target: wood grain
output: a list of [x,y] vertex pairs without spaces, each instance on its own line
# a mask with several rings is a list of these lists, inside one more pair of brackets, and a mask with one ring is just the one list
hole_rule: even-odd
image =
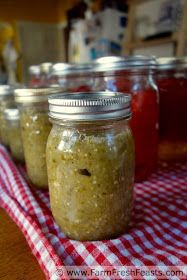
[[38,264],[36,259],[32,254],[30,249],[22,233],[15,223],[11,220],[4,210],[0,208],[0,280],[41,280],[46,279]]

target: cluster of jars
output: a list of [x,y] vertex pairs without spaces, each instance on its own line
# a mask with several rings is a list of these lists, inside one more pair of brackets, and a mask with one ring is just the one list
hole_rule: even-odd
[[[40,66],[31,66],[29,88],[16,89],[13,96],[11,87],[0,88],[0,139],[3,144],[9,145],[14,158],[20,161],[25,160],[29,179],[35,187],[45,189],[49,188],[51,208],[55,219],[65,234],[71,238],[81,240],[97,240],[115,237],[125,232],[130,220],[133,202],[133,192],[134,168],[136,181],[141,181],[147,178],[154,170],[157,164],[158,157],[163,160],[187,160],[187,134],[186,130],[187,110],[187,58],[158,58],[135,56],[133,57],[106,57],[98,59],[93,64],[82,64],[74,65],[63,63],[51,64],[46,62]],[[18,109],[12,108],[16,102]]]
[[[157,58],[140,56],[118,57],[102,57],[90,64],[79,64],[75,65],[64,63],[48,64],[50,63],[43,64],[42,70],[38,65],[38,81],[41,80],[43,85],[53,87],[60,86],[63,92],[76,92],[107,91],[120,92],[128,94],[132,97],[132,101],[131,105],[132,113],[130,124],[133,134],[135,142],[135,158],[136,156],[135,178],[137,182],[144,180],[155,170],[158,160],[171,161],[176,161],[187,160],[187,134],[186,130],[187,110],[187,57],[183,57]],[[34,73],[30,70],[31,77],[30,82],[33,84]],[[46,69],[45,75],[43,69]]]

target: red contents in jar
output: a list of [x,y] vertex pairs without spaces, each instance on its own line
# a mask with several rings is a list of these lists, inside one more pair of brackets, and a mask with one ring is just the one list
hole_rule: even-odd
[[83,85],[75,88],[71,88],[70,91],[75,92],[90,92],[91,90],[91,88],[90,87],[86,85]]
[[161,158],[165,156],[165,159],[179,160],[187,158],[187,78],[164,77],[157,80],[158,85],[160,97],[160,143],[165,146],[162,147]]
[[158,80],[158,84],[160,97],[160,137],[169,139],[176,140],[180,139],[187,140],[187,79],[181,78],[167,78]]
[[131,128],[134,136],[135,142],[135,159],[136,165],[135,169],[136,181],[140,181],[144,179],[153,172],[157,163],[158,141],[158,110],[157,97],[154,90],[149,89],[142,92],[138,92],[132,95],[132,118],[130,121]]
[[115,85],[117,89],[117,91],[126,93],[130,92],[132,96],[132,117],[130,123],[135,142],[135,181],[141,181],[147,178],[154,170],[157,164],[158,144],[158,98],[156,90],[147,83],[141,86],[139,82],[135,83],[134,81],[126,80],[121,76],[117,76]]
[[41,81],[39,78],[32,78],[29,82],[29,86],[35,88],[40,87]]

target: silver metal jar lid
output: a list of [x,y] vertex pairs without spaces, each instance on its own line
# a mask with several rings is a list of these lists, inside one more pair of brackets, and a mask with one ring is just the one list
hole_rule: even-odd
[[129,118],[131,114],[130,104],[131,102],[131,98],[128,94],[109,92],[93,92],[91,93],[84,92],[80,93],[66,93],[59,95],[52,96],[48,98],[49,106],[49,116],[54,119],[65,120],[89,121],[100,120],[109,120],[116,119]]
[[43,62],[45,63],[41,63],[40,66],[40,72],[44,74],[50,74],[51,73],[52,65],[54,65],[50,62]]
[[13,95],[14,88],[12,86],[8,85],[0,85],[0,98],[2,96],[6,96]]
[[17,108],[8,108],[10,109],[5,109],[4,114],[6,120],[19,120],[20,116],[19,111]]
[[187,67],[187,57],[159,57],[161,58],[157,58],[156,63],[157,61],[157,69],[160,70],[164,70],[181,69],[186,69]]
[[38,89],[33,88],[17,89],[14,92],[15,102],[18,103],[28,103],[46,102],[51,94],[54,94],[62,91],[60,90],[62,89],[54,87],[56,88],[36,88]]
[[29,74],[32,75],[39,75],[40,73],[40,66],[38,65],[33,65],[29,66]]
[[93,66],[94,72],[99,72],[117,70],[126,70],[143,69],[147,69],[147,68],[151,69],[155,69],[156,67],[156,62],[155,57],[151,56],[122,56],[124,57],[116,56],[106,56],[108,57],[103,57],[99,58],[94,61]]

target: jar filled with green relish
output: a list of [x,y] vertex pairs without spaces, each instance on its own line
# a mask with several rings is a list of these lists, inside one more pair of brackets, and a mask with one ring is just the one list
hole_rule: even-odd
[[13,87],[8,85],[0,85],[0,141],[3,145],[8,146],[9,146],[8,128],[7,125],[4,114],[4,112],[7,108],[11,108],[14,107],[14,102]]
[[128,226],[131,216],[133,201],[134,161],[134,143],[131,131],[129,127],[129,120],[131,112],[130,107],[130,96],[119,93],[105,92],[97,92],[93,93],[86,93],[66,94],[49,97],[49,115],[53,126],[48,139],[46,153],[47,166],[51,207],[54,218],[65,234],[72,239],[81,240],[98,240],[116,237],[125,232]]
[[48,104],[47,100],[49,95],[57,92],[57,89],[47,88],[30,88],[25,89],[15,89],[15,100],[19,108],[20,112],[20,116],[21,130],[23,145],[25,159],[28,176],[31,182],[35,187],[42,188],[48,188],[48,184],[46,164],[46,147],[47,139],[51,129],[51,124],[48,118]]
[[22,139],[21,134],[20,117],[19,110],[16,108],[9,108],[4,111],[4,116],[6,121],[8,132],[8,139],[11,152],[12,155],[15,160],[22,163],[24,162],[24,156]]

